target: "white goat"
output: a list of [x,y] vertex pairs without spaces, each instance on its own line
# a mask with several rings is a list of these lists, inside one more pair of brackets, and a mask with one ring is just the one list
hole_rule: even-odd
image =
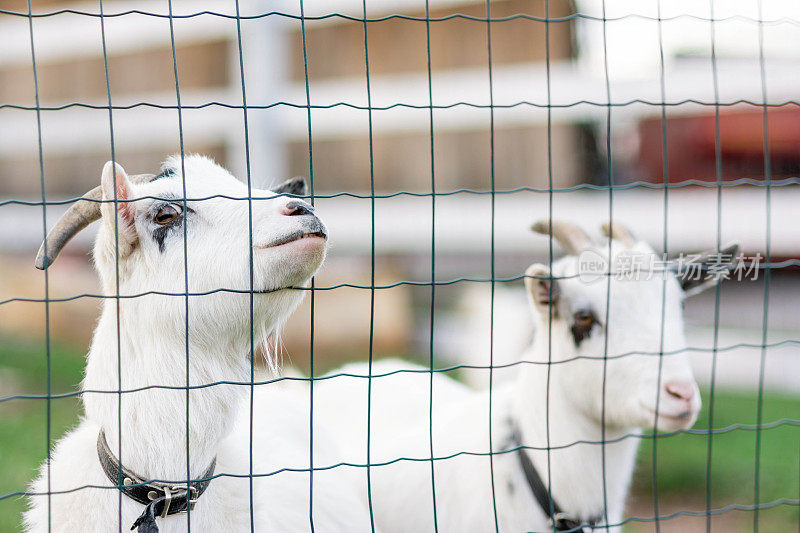
[[[643,242],[634,242],[629,233],[617,228],[613,239],[595,245],[581,229],[565,222],[543,223],[533,226],[539,233],[551,233],[570,254],[554,263],[551,271],[541,263],[530,266],[525,280],[538,332],[518,368],[516,381],[493,387],[491,413],[489,391],[474,391],[442,375],[396,361],[381,361],[373,364],[369,420],[370,487],[361,473],[360,489],[371,494],[374,519],[384,532],[418,532],[433,530],[435,520],[440,532],[581,531],[581,524],[619,524],[634,467],[641,427],[671,431],[691,427],[702,403],[686,356],[681,305],[685,294],[675,274],[641,272],[637,279],[607,275],[610,267],[632,258],[651,259],[655,252]],[[345,461],[362,465],[367,462],[368,380],[363,377],[335,376],[340,373],[366,377],[367,364],[346,365],[316,387],[318,418],[336,425]],[[593,281],[578,276],[580,255],[601,267]],[[552,496],[552,518],[548,488]]]
[[[298,177],[270,191],[253,189],[254,200],[247,202],[248,188],[205,156],[169,157],[158,175],[127,176],[121,166],[107,163],[99,186],[86,196],[103,202],[76,202],[49,234],[37,259],[37,267],[46,269],[69,239],[93,220],[102,220],[93,252],[106,297],[90,349],[82,389],[85,418],[53,447],[51,462],[42,466],[24,520],[26,531],[99,532],[128,530],[136,520],[140,532],[219,531],[269,531],[308,531],[311,518],[318,531],[352,531],[369,522],[366,508],[355,491],[337,480],[334,472],[313,472],[313,512],[309,492],[309,425],[307,401],[271,384],[251,387],[251,317],[257,346],[296,308],[306,291],[290,288],[306,284],[326,255],[327,230],[307,203],[280,194],[305,194],[305,183]],[[332,446],[321,428],[315,428],[315,466]],[[187,507],[187,480],[209,479],[209,484],[193,483],[190,497],[198,501],[189,514],[176,512]],[[140,482],[145,483],[143,504],[131,497]],[[126,470],[118,477],[119,461]],[[114,489],[120,479],[123,490]]]
[[464,382],[472,388],[485,389],[489,387],[489,372],[490,356],[493,365],[492,382],[494,386],[514,380],[519,370],[513,364],[519,360],[523,351],[528,347],[535,332],[524,291],[519,291],[518,287],[506,284],[495,284],[493,306],[489,284],[473,283],[464,286],[456,307],[456,316],[453,320],[461,324],[451,335],[452,341],[448,351],[448,361],[454,365],[465,365],[478,368],[465,368],[461,375]]

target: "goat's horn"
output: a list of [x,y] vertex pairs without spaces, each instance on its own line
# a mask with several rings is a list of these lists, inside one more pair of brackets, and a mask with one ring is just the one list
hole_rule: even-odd
[[561,245],[568,254],[572,255],[576,255],[589,246],[591,242],[589,235],[577,225],[566,221],[544,219],[533,224],[531,228],[534,232],[545,235],[552,235]]
[[[83,199],[77,201],[67,210],[48,233],[39,250],[35,262],[35,268],[42,270],[47,269],[55,260],[68,241],[91,223],[101,218],[101,202],[103,194],[101,186],[97,186],[83,195]],[[144,183],[152,180],[154,176],[150,174],[128,176],[129,181],[136,183]]]
[[607,221],[602,224],[602,231],[605,236],[623,243],[626,247],[630,247],[635,244],[636,240],[632,233],[627,227],[620,223],[611,223],[611,221]]

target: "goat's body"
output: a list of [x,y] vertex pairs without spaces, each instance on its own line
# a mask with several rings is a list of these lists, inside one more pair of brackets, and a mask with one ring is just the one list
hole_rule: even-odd
[[[302,532],[311,530],[310,520],[309,473],[305,471],[279,471],[283,469],[307,470],[310,464],[308,444],[310,440],[307,404],[303,397],[289,396],[275,384],[257,386],[254,398],[252,449],[253,494],[252,521],[256,531]],[[50,496],[49,514],[47,496],[31,497],[31,509],[25,516],[29,532],[48,532],[48,518],[54,532],[106,532],[119,530],[121,501],[121,529],[126,532],[145,507],[109,488],[111,483],[100,468],[95,445],[100,426],[86,419],[59,442],[53,451],[50,472],[50,492],[71,491]],[[215,474],[222,474],[212,481],[191,513],[191,530],[241,532],[251,529],[250,480],[250,415],[249,397],[244,398],[232,432],[219,446]],[[313,519],[315,531],[347,532],[369,530],[369,519],[362,498],[342,480],[342,470],[314,471]],[[331,463],[331,446],[322,429],[317,426],[315,432],[315,446],[315,466]],[[181,514],[157,520],[162,533],[183,532],[188,530],[187,515]],[[45,466],[31,489],[38,494],[48,492],[47,471]],[[180,464],[184,450],[176,449],[175,463]],[[123,442],[136,440],[135,435],[123,435]],[[107,488],[80,488],[89,485]]]
[[[430,415],[429,374],[422,368],[395,361],[382,361],[373,365],[373,375],[391,372],[403,367],[414,371],[373,378],[371,399],[370,464],[371,487],[367,487],[365,473],[357,484],[365,497],[371,493],[376,524],[388,532],[434,531],[434,488],[437,530],[445,532],[476,532],[495,531],[495,501],[500,532],[551,531],[550,525],[529,488],[510,437],[515,426],[523,432],[523,445],[537,448],[546,448],[545,391],[544,372],[534,369],[535,376],[526,376],[525,384],[536,389],[533,393],[542,402],[529,405],[524,418],[519,417],[515,403],[519,393],[513,383],[492,389],[491,435],[493,456],[490,465],[489,391],[474,391],[440,374],[433,377],[433,411]],[[605,445],[606,469],[604,477],[600,445],[575,442],[602,440],[599,428],[572,410],[555,391],[550,391],[550,445],[556,449],[550,451],[550,482],[555,500],[573,516],[589,517],[602,513],[607,500],[609,524],[620,521],[638,443],[636,437]],[[315,407],[320,420],[338,425],[343,461],[358,464],[367,463],[367,379],[338,376],[317,385]],[[547,452],[531,450],[527,451],[543,480],[548,483]],[[343,373],[367,375],[367,365],[353,364],[340,369]],[[608,441],[620,435],[609,430],[605,436]],[[436,460],[431,471],[431,439]]]
[[530,343],[535,331],[535,324],[530,314],[525,294],[516,287],[509,287],[504,284],[497,284],[494,288],[494,298],[491,297],[491,287],[487,284],[470,284],[465,287],[457,307],[458,312],[457,316],[462,325],[454,338],[451,363],[466,366],[462,371],[461,376],[466,384],[476,389],[486,389],[489,385],[489,372],[490,358],[494,367],[492,379],[493,386],[513,381],[519,370],[514,364],[519,360],[519,356]]

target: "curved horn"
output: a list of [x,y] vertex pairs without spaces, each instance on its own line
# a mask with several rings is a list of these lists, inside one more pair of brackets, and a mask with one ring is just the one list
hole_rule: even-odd
[[636,239],[626,226],[620,223],[613,223],[613,227],[611,221],[607,221],[602,224],[602,231],[605,236],[619,241],[629,248],[633,246],[636,242]]
[[[47,269],[55,260],[66,244],[78,233],[90,224],[101,218],[101,203],[103,195],[102,186],[98,186],[85,193],[82,199],[74,203],[62,216],[48,233],[39,250],[35,262],[35,268],[42,270]],[[134,183],[142,183],[151,181],[155,175],[147,174],[128,176],[129,180]]]
[[564,221],[542,219],[533,224],[531,228],[534,232],[545,235],[552,235],[561,245],[568,254],[572,255],[576,255],[589,246],[591,242],[589,235],[582,229],[578,226],[572,223]]

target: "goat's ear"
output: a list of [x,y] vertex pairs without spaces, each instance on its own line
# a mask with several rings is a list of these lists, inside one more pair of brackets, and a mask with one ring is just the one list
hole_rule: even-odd
[[[134,224],[135,208],[134,203],[129,201],[132,197],[132,186],[125,171],[121,165],[109,161],[104,166],[101,177],[102,199],[101,210],[103,223],[109,227],[111,234],[118,233],[119,237],[120,256],[126,255],[122,252],[128,251],[134,247],[138,239]],[[115,196],[116,187],[116,207],[114,202]]]
[[555,317],[559,301],[560,293],[558,283],[552,278],[550,269],[544,265],[536,263],[530,266],[525,273],[525,283],[531,302],[538,312],[543,316],[548,316],[548,312],[552,309]]
[[688,256],[685,261],[679,262],[677,278],[686,297],[690,297],[715,286],[729,276],[730,271],[738,259],[740,247],[738,243],[733,243],[723,247],[719,251],[715,249]]
[[280,194],[289,194],[299,196],[305,196],[307,189],[305,179],[302,177],[294,177],[287,180],[273,188],[273,192]]

